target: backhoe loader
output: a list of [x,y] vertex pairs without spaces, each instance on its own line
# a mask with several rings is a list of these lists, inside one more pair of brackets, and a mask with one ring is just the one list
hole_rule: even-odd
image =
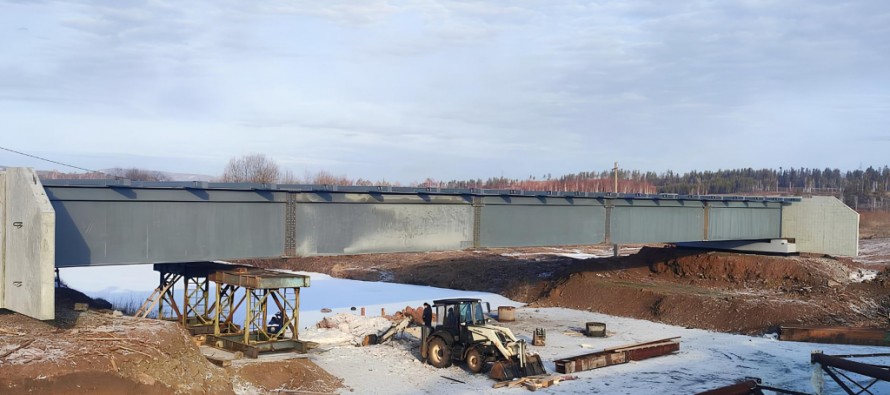
[[438,368],[449,367],[456,361],[463,361],[469,370],[475,373],[480,373],[492,362],[489,374],[491,378],[502,381],[520,377],[545,374],[544,367],[538,354],[527,354],[525,340],[518,340],[508,328],[492,325],[491,319],[484,316],[491,309],[485,302],[487,309],[483,312],[483,303],[478,299],[458,298],[452,299],[435,300],[433,307],[435,320],[432,327],[423,327],[421,338],[421,356],[423,360]]

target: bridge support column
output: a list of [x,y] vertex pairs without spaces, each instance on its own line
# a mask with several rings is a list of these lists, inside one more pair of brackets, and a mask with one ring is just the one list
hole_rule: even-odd
[[604,238],[603,243],[607,244],[611,244],[612,240],[611,233],[611,222],[612,210],[614,206],[610,200],[607,200],[604,207],[605,208],[604,227],[605,225],[604,234]]
[[478,197],[473,197],[473,238],[472,242],[473,244],[473,248],[480,248],[481,244],[480,237],[481,239],[482,215],[482,210],[484,206],[483,198],[476,196]]
[[41,320],[55,319],[54,302],[55,234],[55,213],[37,176],[33,169],[23,168],[9,168],[0,173],[0,308],[8,309]]

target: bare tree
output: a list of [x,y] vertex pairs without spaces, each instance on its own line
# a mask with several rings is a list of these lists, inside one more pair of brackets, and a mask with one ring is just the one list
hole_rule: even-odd
[[335,175],[328,171],[324,170],[321,170],[313,175],[307,173],[307,181],[312,184],[325,185],[354,185],[354,181],[350,179],[344,175]]
[[265,183],[274,183],[278,182],[280,175],[279,165],[270,158],[262,154],[252,154],[236,158],[232,158],[229,162],[224,171],[222,178],[222,182],[242,182]]
[[290,170],[285,170],[281,177],[279,181],[280,184],[298,184],[301,182],[299,178]]

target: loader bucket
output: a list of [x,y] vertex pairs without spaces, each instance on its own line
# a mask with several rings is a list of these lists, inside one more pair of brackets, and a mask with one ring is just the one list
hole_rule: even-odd
[[525,362],[524,367],[516,356],[509,360],[497,361],[492,366],[489,375],[492,379],[500,381],[507,381],[523,377],[541,375],[546,374],[541,358],[538,354],[530,354],[525,356]]

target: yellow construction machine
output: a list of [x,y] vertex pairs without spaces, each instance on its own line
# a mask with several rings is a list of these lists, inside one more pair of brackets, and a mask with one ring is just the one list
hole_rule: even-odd
[[493,325],[490,318],[486,318],[485,313],[491,311],[487,303],[483,312],[483,304],[479,299],[459,298],[452,299],[435,300],[433,305],[435,322],[432,327],[423,327],[421,339],[421,356],[423,360],[438,368],[446,368],[456,361],[463,361],[469,370],[475,373],[480,373],[491,363],[489,376],[496,380],[510,380],[514,378],[545,374],[541,358],[536,354],[527,353],[525,340],[517,339],[509,328]]

